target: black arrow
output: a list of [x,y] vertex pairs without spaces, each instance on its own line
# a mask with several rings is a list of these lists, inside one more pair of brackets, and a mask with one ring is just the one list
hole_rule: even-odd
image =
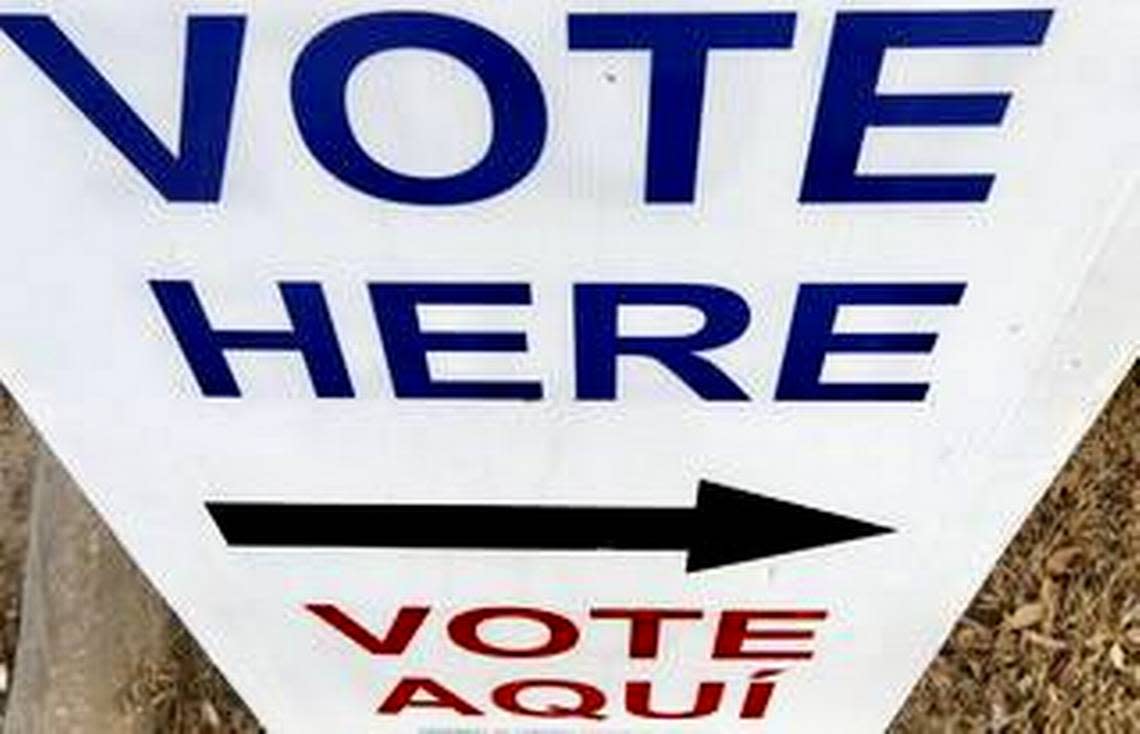
[[696,508],[683,508],[408,505],[314,505],[207,502],[208,511],[230,547],[455,549],[527,551],[688,551],[687,571],[696,572],[889,533],[892,529],[705,481],[700,484]]

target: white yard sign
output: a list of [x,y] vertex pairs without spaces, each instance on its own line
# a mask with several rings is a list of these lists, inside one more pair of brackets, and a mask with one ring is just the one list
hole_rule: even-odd
[[0,9],[0,178],[5,226],[0,314],[0,373],[116,532],[271,731],[858,732],[880,731],[1129,359],[1129,279],[1139,274],[1129,196],[1140,161],[1140,4],[1113,0],[710,3],[543,0],[281,0],[241,2],[11,0]]

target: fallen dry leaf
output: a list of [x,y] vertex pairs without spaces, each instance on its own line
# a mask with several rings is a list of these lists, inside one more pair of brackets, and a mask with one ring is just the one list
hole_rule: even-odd
[[1045,618],[1046,612],[1046,606],[1040,602],[1025,604],[1020,607],[1007,618],[1005,623],[1008,628],[1012,630],[1022,630],[1037,625]]
[[1078,547],[1068,546],[1059,549],[1052,553],[1047,560],[1045,566],[1047,573],[1053,576],[1063,575],[1084,552]]
[[216,708],[208,699],[201,702],[201,715],[204,726],[211,732],[221,731],[221,720]]
[[1025,633],[1026,640],[1032,644],[1053,651],[1061,651],[1067,649],[1068,645],[1064,641],[1047,636],[1030,630]]
[[1120,644],[1116,643],[1109,649],[1109,659],[1115,669],[1124,673],[1127,669],[1125,652]]

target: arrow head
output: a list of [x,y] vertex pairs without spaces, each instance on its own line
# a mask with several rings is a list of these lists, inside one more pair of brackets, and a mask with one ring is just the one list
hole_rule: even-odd
[[758,560],[804,550],[893,533],[892,529],[831,513],[704,481],[700,485],[687,569],[691,573]]

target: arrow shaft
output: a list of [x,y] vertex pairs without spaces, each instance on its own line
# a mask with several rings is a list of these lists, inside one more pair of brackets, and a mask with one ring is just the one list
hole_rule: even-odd
[[306,505],[239,503],[208,503],[207,508],[227,543],[232,547],[385,548],[427,549],[438,548],[481,550],[609,550],[668,551],[688,549],[695,510],[680,508],[616,508],[398,505]]

